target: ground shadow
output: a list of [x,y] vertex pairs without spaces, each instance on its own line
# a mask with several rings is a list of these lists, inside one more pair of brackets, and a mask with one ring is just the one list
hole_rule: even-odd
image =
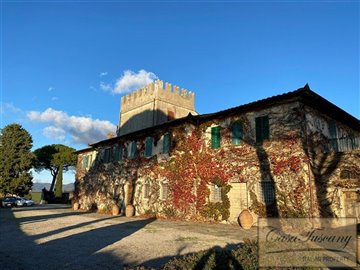
[[[26,270],[39,269],[122,269],[124,262],[118,257],[106,251],[106,247],[119,241],[134,233],[155,220],[153,219],[127,219],[124,217],[125,222],[113,224],[97,228],[91,229],[91,225],[97,222],[108,219],[118,218],[120,217],[110,217],[73,225],[37,235],[30,236],[24,233],[21,228],[25,219],[16,219],[14,212],[10,209],[0,209],[0,264],[2,270],[15,270],[26,269]],[[72,212],[58,214],[42,215],[42,219],[67,217],[79,214]],[[26,218],[26,222],[34,222],[40,219],[36,216]],[[83,228],[86,230],[79,233],[70,230]],[[71,235],[61,236],[65,232],[72,233]]]

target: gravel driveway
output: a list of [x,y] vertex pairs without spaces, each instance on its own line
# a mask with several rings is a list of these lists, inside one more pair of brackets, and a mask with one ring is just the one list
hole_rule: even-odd
[[159,267],[175,256],[181,255],[210,248],[215,246],[231,248],[235,244],[242,242],[242,238],[253,238],[257,236],[255,227],[248,231],[242,230],[239,226],[218,224],[204,224],[184,222],[165,221],[161,220],[102,215],[93,213],[75,212],[65,206],[57,205],[24,208],[0,209],[0,265],[2,270],[34,269],[121,269],[125,266],[145,265],[155,267]]

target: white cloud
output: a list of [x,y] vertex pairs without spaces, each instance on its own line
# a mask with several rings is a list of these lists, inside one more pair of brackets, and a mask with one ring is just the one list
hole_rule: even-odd
[[121,94],[128,93],[132,91],[140,88],[151,83],[158,78],[154,73],[145,71],[146,70],[141,70],[137,73],[134,72],[130,70],[125,70],[127,71],[124,71],[123,75],[117,79],[115,85],[113,86],[110,84],[104,82],[100,82],[99,88],[104,91],[113,93],[114,94]]
[[158,78],[154,73],[145,71],[146,70],[141,70],[137,73],[134,73],[134,72],[130,70],[126,70],[122,76],[117,80],[115,86],[113,90],[113,93],[120,94],[127,93],[142,87],[146,85],[151,83]]
[[[49,133],[62,130],[69,134],[74,142],[77,143],[89,144],[101,140],[106,139],[108,133],[116,133],[116,126],[110,122],[89,117],[79,116],[70,116],[66,113],[62,111],[58,111],[51,108],[47,108],[44,112],[32,111],[28,112],[27,116],[29,120],[39,122],[49,123],[52,125],[43,130],[44,134],[51,134]],[[53,129],[57,127],[57,130]]]
[[64,141],[66,136],[66,131],[64,129],[53,126],[49,126],[43,129],[43,135],[49,138],[61,141]]
[[49,87],[48,90],[49,92],[55,89],[54,87]]
[[109,73],[107,72],[102,72],[101,71],[100,76],[105,76]]

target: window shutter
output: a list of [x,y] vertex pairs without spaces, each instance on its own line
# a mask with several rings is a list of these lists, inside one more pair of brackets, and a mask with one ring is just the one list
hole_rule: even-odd
[[145,156],[148,157],[152,156],[152,150],[153,142],[153,138],[151,137],[147,137],[145,143]]
[[133,159],[135,158],[136,154],[136,142],[132,142],[131,147],[130,158]]
[[264,116],[262,117],[258,117],[255,119],[256,133],[256,142],[260,143],[267,139],[269,139],[269,120],[268,116]]
[[122,160],[123,158],[123,147],[121,144],[119,147],[119,160]]
[[83,157],[82,164],[82,168],[87,168],[88,166],[88,155],[86,155]]
[[211,130],[211,143],[212,149],[216,149],[220,147],[220,127],[218,126],[216,127],[212,127]]
[[108,147],[106,150],[105,148],[104,161],[106,163],[108,163],[110,160],[110,150]]
[[336,122],[332,120],[332,121],[329,122],[328,127],[329,132],[330,136],[330,144],[332,148],[332,150],[337,152],[338,150],[337,130]]
[[88,167],[91,167],[92,163],[92,155],[89,155],[88,158]]
[[244,138],[243,137],[243,131],[242,124],[239,122],[234,122],[232,126],[232,144],[237,145],[241,144],[240,143],[240,139]]
[[262,117],[263,135],[263,140],[265,140],[269,139],[269,120],[268,116],[263,116],[265,117]]
[[114,161],[118,161],[119,159],[119,146],[114,146],[113,151],[113,159]]
[[170,149],[170,135],[171,134],[167,133],[163,136],[163,153],[169,153]]
[[329,130],[330,138],[332,139],[337,138],[337,132],[336,123],[333,121],[332,120],[329,124],[328,128]]

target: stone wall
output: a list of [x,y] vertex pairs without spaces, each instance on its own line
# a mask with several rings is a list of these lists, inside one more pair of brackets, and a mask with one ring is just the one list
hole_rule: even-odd
[[[88,170],[77,169],[77,198],[83,209],[96,208],[105,212],[115,203],[123,208],[128,203],[134,204],[137,214],[150,214],[162,216],[213,220],[225,219],[235,222],[240,211],[247,207],[257,216],[305,217],[310,216],[344,216],[344,188],[351,184],[351,188],[357,188],[358,182],[340,177],[344,169],[348,167],[354,177],[358,177],[355,172],[360,170],[359,150],[345,153],[323,152],[323,140],[322,129],[316,129],[316,117],[323,117],[315,111],[306,110],[301,104],[295,102],[290,104],[276,106],[263,110],[229,115],[207,120],[195,125],[189,123],[179,126],[170,126],[163,130],[155,130],[153,134],[145,134],[137,140],[138,158],[131,160],[127,158],[105,164],[95,162]],[[201,191],[201,183],[205,178],[207,187],[213,181],[221,182],[231,187],[226,195],[229,202],[229,218],[224,210],[225,204],[210,202],[210,189]],[[270,139],[260,143],[256,142],[255,118],[264,115],[269,116],[270,132]],[[174,187],[182,189],[181,183],[187,184],[186,179],[191,175],[193,183],[188,186],[186,192],[191,195],[186,209],[175,208]],[[231,138],[231,126],[236,120],[243,124],[243,137],[239,145],[233,145]],[[212,126],[220,126],[221,142],[220,149],[211,149],[211,130]],[[149,158],[144,156],[144,142],[146,136],[154,136],[153,156]],[[162,146],[163,135],[169,131],[172,135],[170,155],[162,153]],[[126,148],[133,139],[125,136],[113,144],[100,147],[95,151],[100,152],[104,148],[122,144]],[[161,197],[163,183],[170,185],[168,198]],[[275,197],[274,201],[267,202],[263,196],[264,192],[271,197],[272,188]],[[195,141],[194,132],[200,133],[200,141]],[[197,205],[205,195],[204,205]],[[79,157],[79,164],[83,156],[87,153],[81,153]],[[172,179],[180,176],[185,179]]]

